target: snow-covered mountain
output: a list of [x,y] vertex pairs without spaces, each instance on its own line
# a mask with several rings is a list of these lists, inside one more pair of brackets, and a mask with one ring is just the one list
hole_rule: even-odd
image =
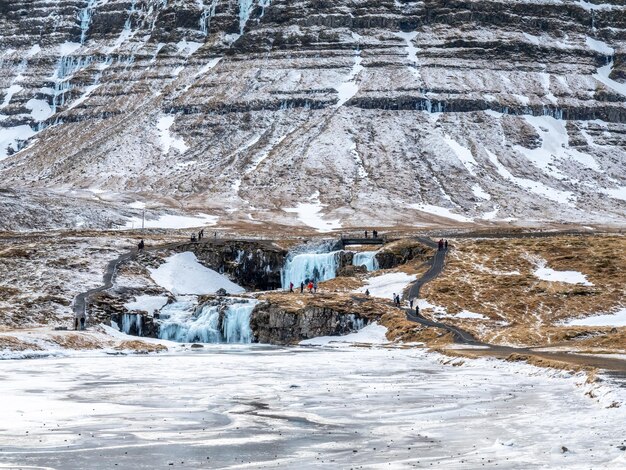
[[327,228],[374,223],[415,223],[431,220],[433,214],[460,221],[532,220],[624,224],[626,209],[626,3],[622,0],[425,0],[9,0],[0,2],[0,212],[19,216],[0,218],[0,228],[63,226],[105,227],[124,222],[141,207],[175,207],[217,216],[222,220],[268,220]]

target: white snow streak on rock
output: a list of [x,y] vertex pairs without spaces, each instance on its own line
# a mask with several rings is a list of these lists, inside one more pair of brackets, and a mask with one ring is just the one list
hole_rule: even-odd
[[338,91],[338,101],[336,107],[340,107],[358,93],[359,87],[356,81],[358,74],[365,68],[361,65],[362,59],[360,50],[355,50],[354,64],[348,77],[334,88]]
[[587,36],[586,41],[586,45],[591,49],[597,52],[599,52],[607,56],[611,56],[614,55],[614,49],[603,42]]
[[46,101],[37,99],[30,99],[24,106],[31,111],[31,117],[36,121],[43,121],[49,117],[53,114],[52,108],[50,106]]
[[[162,216],[157,219],[150,220],[146,219],[144,225],[145,228],[181,229],[216,225],[217,221],[219,217],[202,213],[195,216],[172,215],[168,214]],[[136,217],[132,217],[128,219],[124,229],[134,229],[141,228],[142,224],[142,218]]]
[[476,176],[475,169],[478,165],[471,152],[468,148],[464,147],[454,140],[448,135],[444,135],[444,140],[446,143],[453,151],[457,157],[471,175]]
[[614,188],[603,188],[599,191],[607,195],[612,198],[621,200],[626,201],[626,186],[620,186],[622,187]]
[[574,194],[569,191],[561,191],[547,186],[540,182],[524,178],[516,177],[509,172],[508,169],[501,164],[495,154],[486,149],[485,150],[491,163],[496,167],[497,171],[502,177],[527,190],[533,193],[562,204],[571,205],[570,200],[574,198]]
[[173,115],[165,115],[160,118],[157,124],[157,128],[160,132],[160,140],[164,153],[167,154],[172,147],[179,151],[180,153],[184,153],[188,148],[183,139],[172,136],[169,129],[173,124],[176,117]]
[[614,80],[609,77],[612,71],[614,63],[611,60],[608,64],[598,69],[596,74],[593,75],[594,78],[613,90],[621,94],[626,96],[626,83],[621,83]]
[[30,126],[26,125],[22,125],[18,126],[5,128],[0,128],[0,160],[2,160],[9,155],[9,148],[16,152],[19,146],[19,142],[24,141],[36,134]]
[[283,211],[290,213],[295,213],[298,215],[298,219],[306,225],[314,228],[321,232],[329,232],[342,227],[339,219],[331,220],[324,220],[320,210],[326,206],[319,201],[319,192],[317,192],[309,198],[310,203],[299,203],[297,207],[293,208],[283,208]]
[[473,219],[465,217],[461,215],[453,213],[451,210],[443,207],[427,204],[411,204],[410,207],[419,211],[427,213],[441,217],[450,219],[455,220],[461,222],[472,222]]
[[5,95],[3,101],[4,102],[0,105],[0,109],[4,108],[9,105],[11,100],[14,95],[24,89],[21,85],[14,84],[7,88],[4,93]]
[[601,171],[600,167],[593,157],[569,147],[569,137],[563,121],[549,116],[524,116],[526,121],[534,127],[542,140],[541,148],[531,149],[515,144],[514,148],[528,158],[536,167],[540,169],[549,176],[561,180],[567,179],[558,168],[558,160],[564,160],[569,159],[577,162],[584,167],[597,171]]
[[411,72],[417,79],[421,79],[418,69],[419,63],[417,57],[418,48],[414,46],[412,41],[417,37],[418,32],[399,32],[394,34],[402,39],[406,42],[407,56],[410,63],[408,67]]
[[223,288],[229,293],[240,293],[245,292],[245,289],[229,280],[228,278],[200,264],[194,254],[190,252],[184,252],[172,256],[166,259],[166,262],[155,269],[149,268],[150,275],[156,284],[166,289],[176,295],[202,295],[214,293]]
[[491,196],[477,183],[478,184],[473,185],[472,190],[473,194],[477,197],[486,200],[491,200]]

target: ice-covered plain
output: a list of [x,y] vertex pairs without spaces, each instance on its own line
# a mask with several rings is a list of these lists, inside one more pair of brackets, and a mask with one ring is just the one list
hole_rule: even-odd
[[477,360],[454,367],[421,350],[374,348],[281,348],[258,346],[215,346],[194,352],[138,357],[91,357],[0,362],[1,390],[6,405],[0,409],[0,465],[59,469],[142,468],[327,468],[332,467],[395,468],[440,466],[447,468],[623,468],[626,463],[622,432],[626,407],[610,408],[609,404],[623,399],[618,388],[598,402],[585,396],[584,377],[495,361]]

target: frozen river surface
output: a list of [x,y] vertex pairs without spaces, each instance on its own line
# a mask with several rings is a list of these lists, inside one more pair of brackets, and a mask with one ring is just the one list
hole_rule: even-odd
[[626,468],[626,451],[620,450],[626,436],[626,407],[608,408],[584,394],[579,376],[553,377],[554,373],[524,365],[478,360],[455,367],[442,364],[440,356],[412,349],[359,349],[279,348],[222,345],[184,353],[143,356],[101,356],[0,361],[0,468],[106,469],[213,468],[547,468]]

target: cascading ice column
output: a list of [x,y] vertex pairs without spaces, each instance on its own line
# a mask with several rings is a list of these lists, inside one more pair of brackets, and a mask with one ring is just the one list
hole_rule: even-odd
[[365,266],[368,271],[374,271],[379,269],[379,265],[376,257],[377,251],[372,251],[368,252],[355,252],[353,258],[353,266]]
[[291,281],[294,285],[298,285],[302,282],[315,281],[319,282],[335,278],[339,264],[341,250],[327,253],[305,253],[296,255],[287,260],[282,272],[282,287],[287,289]]

